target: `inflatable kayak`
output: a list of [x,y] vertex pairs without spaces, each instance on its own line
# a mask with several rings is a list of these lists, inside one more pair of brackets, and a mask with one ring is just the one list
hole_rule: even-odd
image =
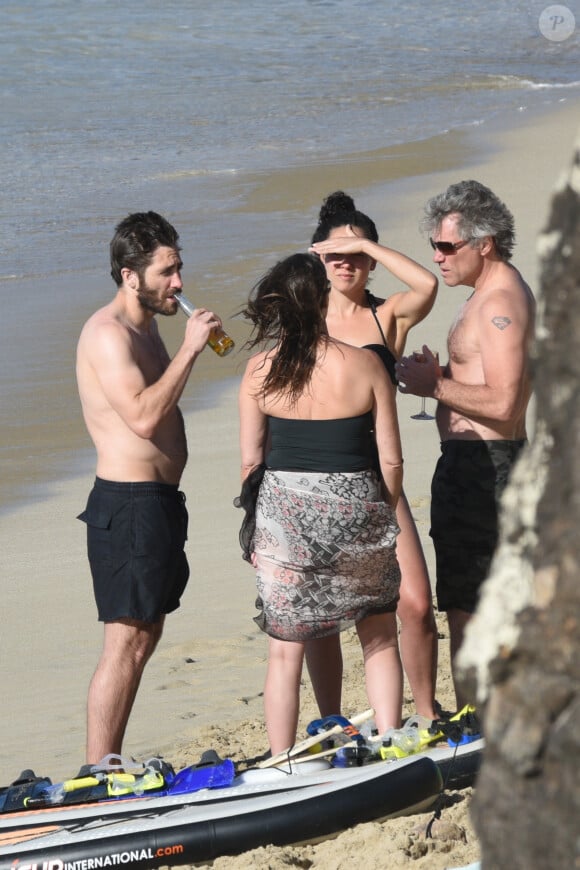
[[234,855],[266,844],[280,845],[317,840],[335,834],[359,823],[429,810],[443,788],[474,781],[484,741],[480,739],[463,745],[438,748],[399,760],[376,761],[357,767],[335,767],[326,759],[307,760],[300,764],[289,758],[288,763],[265,769],[253,768],[223,780],[229,784],[206,787],[191,793],[142,796],[11,812],[0,814],[0,870],[83,870],[121,865],[132,869],[209,861],[223,855]]

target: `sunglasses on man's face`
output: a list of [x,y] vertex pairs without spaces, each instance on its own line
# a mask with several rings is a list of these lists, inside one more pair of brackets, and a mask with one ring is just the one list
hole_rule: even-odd
[[445,255],[449,255],[453,254],[466,245],[471,240],[469,239],[456,243],[441,241],[436,242],[431,238],[428,239],[433,250],[436,250]]

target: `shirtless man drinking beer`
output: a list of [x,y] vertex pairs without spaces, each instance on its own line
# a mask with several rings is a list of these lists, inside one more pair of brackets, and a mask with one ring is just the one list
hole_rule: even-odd
[[97,452],[96,480],[81,518],[87,525],[87,545],[99,620],[104,623],[104,647],[89,689],[87,712],[87,764],[97,764],[107,753],[120,754],[126,727],[145,666],[161,637],[165,614],[177,609],[190,573],[184,549],[188,519],[184,495],[177,489],[188,457],[184,423],[178,404],[196,360],[205,347],[211,330],[222,325],[218,316],[203,308],[196,309],[186,323],[183,342],[171,360],[159,333],[155,316],[176,314],[178,307],[175,297],[182,289],[179,233],[161,216],[153,212],[131,214],[118,225],[110,245],[111,275],[118,289],[112,301],[91,316],[82,329],[77,350],[77,381],[85,423]]

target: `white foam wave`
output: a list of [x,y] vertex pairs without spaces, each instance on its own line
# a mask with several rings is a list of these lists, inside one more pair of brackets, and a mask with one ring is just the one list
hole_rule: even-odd
[[574,81],[567,83],[538,83],[526,82],[532,90],[545,89],[563,89],[576,88],[580,87],[580,81]]
[[522,78],[520,76],[504,75],[489,75],[482,78],[476,78],[465,81],[464,86],[469,90],[493,87],[500,89],[519,89],[521,88],[533,91],[544,90],[556,90],[574,88],[580,87],[580,81],[566,82],[535,82],[530,79]]
[[215,170],[207,169],[183,169],[170,172],[159,173],[148,177],[152,180],[177,180],[185,178],[205,177],[210,176],[231,175],[235,175],[239,170],[235,168],[224,168]]

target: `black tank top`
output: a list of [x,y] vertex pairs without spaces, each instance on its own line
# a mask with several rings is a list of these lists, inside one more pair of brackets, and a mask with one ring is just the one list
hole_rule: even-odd
[[367,470],[376,467],[374,456],[374,423],[371,411],[355,417],[321,420],[288,419],[273,417],[268,417],[271,445],[266,460],[267,468],[274,470],[318,471],[323,473],[338,472],[351,472]]
[[393,384],[396,386],[398,382],[396,376],[396,359],[389,348],[383,331],[376,312],[377,306],[377,301],[367,288],[366,293],[370,308],[378,328],[383,344],[369,344],[364,346],[364,348],[372,350],[380,357]]

